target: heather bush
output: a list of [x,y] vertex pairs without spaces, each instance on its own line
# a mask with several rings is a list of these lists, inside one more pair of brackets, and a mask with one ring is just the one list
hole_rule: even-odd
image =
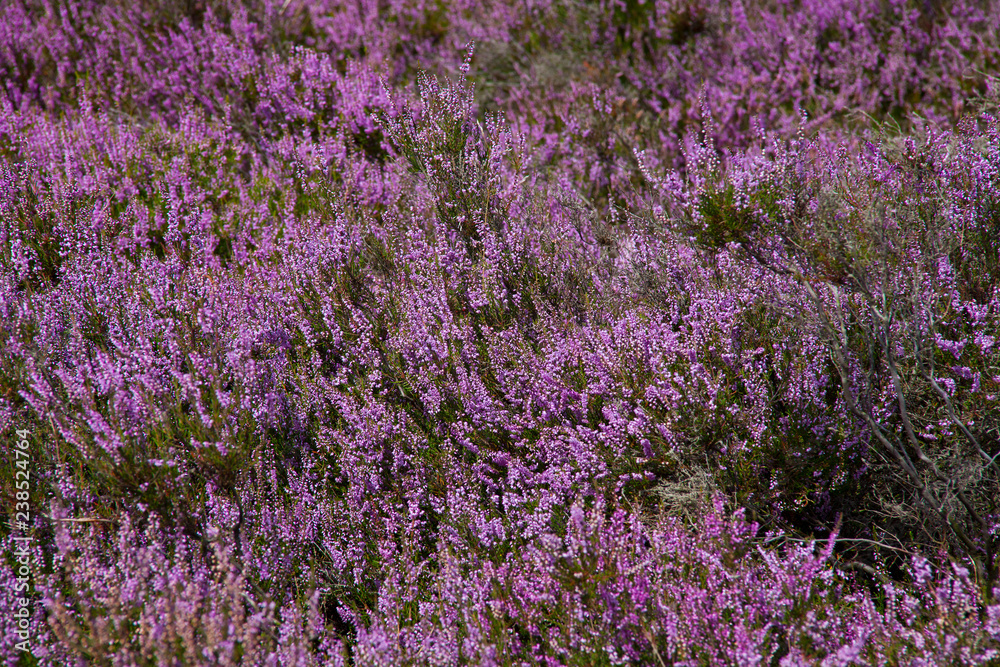
[[16,525],[17,466],[0,466],[4,521],[0,574],[5,610],[28,594],[31,656],[18,648],[18,619],[5,614],[0,652],[8,664],[971,664],[1000,661],[998,355],[997,138],[995,87],[997,8],[989,2],[705,3],[429,3],[171,2],[146,3],[20,2],[0,8],[0,428],[6,443],[25,430],[31,447],[30,527]]
[[[836,375],[827,379],[849,413],[865,425],[885,463],[873,471],[879,506],[870,529],[889,534],[901,543],[924,540],[927,547],[945,544],[974,560],[978,578],[987,591],[997,582],[995,530],[997,427],[981,410],[993,401],[996,318],[989,315],[997,295],[983,292],[979,285],[993,282],[988,263],[973,270],[960,247],[965,234],[978,239],[993,223],[963,188],[992,180],[995,147],[969,142],[967,138],[932,134],[921,141],[910,137],[881,148],[870,142],[855,161],[843,153],[831,159],[830,172],[842,175],[831,183],[796,158],[809,147],[800,145],[772,160],[753,159],[716,178],[723,184],[695,183],[697,206],[690,222],[702,246],[740,248],[749,259],[804,289],[813,308],[793,316],[801,331],[814,330]],[[776,308],[789,309],[788,293],[771,300]],[[961,354],[966,342],[976,341],[967,357]],[[985,133],[996,132],[994,119]],[[912,514],[913,504],[926,506]],[[776,202],[775,192],[786,195]]]

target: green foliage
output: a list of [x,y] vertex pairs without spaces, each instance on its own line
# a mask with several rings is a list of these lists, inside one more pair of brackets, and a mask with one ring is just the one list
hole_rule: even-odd
[[704,247],[716,250],[723,249],[728,243],[745,243],[758,233],[772,233],[778,231],[784,215],[777,202],[779,197],[777,187],[769,183],[763,183],[748,193],[738,193],[733,184],[726,182],[719,186],[709,186],[698,198],[696,209],[703,221],[693,229],[697,242]]

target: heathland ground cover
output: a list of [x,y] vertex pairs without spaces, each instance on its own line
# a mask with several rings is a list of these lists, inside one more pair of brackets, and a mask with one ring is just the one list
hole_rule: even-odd
[[997,0],[527,0],[523,2],[271,0],[14,0],[0,4],[0,404],[2,518],[0,655],[9,665],[866,665],[980,665],[1000,663],[1000,6]]

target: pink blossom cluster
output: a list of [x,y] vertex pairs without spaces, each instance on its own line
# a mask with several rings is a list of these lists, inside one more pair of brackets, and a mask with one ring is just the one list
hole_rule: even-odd
[[[695,0],[491,3],[411,0],[109,3],[25,0],[0,6],[0,433],[29,430],[33,449],[32,664],[716,665],[992,664],[1000,660],[1000,119],[992,69],[1000,56],[1000,9],[994,0],[781,2]],[[13,533],[0,528],[0,600],[14,609]],[[25,665],[9,615],[0,615],[0,658]],[[3,498],[15,497],[10,466],[0,469]]]

